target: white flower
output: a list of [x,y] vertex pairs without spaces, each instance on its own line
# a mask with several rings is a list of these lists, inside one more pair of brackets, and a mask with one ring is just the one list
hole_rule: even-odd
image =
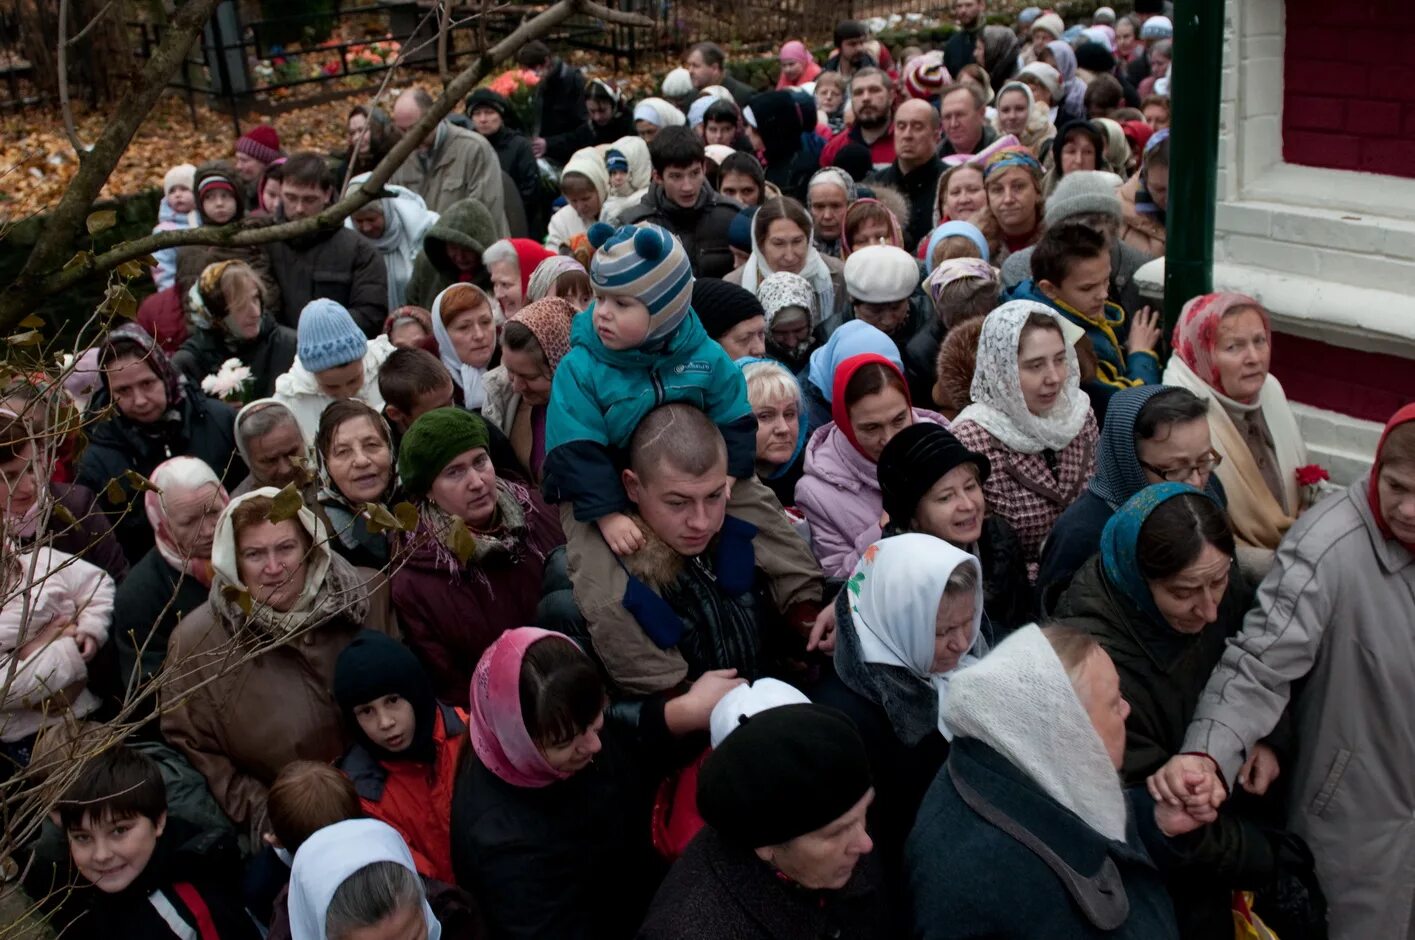
[[216,374],[204,377],[201,382],[201,391],[224,400],[240,393],[252,376],[251,369],[243,364],[236,358],[231,358],[222,363]]

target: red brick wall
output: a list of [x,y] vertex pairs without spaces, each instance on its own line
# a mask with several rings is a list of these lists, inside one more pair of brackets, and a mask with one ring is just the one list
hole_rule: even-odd
[[1289,163],[1332,169],[1351,170],[1415,178],[1415,62],[1408,54],[1410,5],[1396,0],[1354,0],[1345,3],[1328,0],[1286,0],[1285,92],[1283,118],[1284,159]]
[[1280,333],[1274,338],[1271,368],[1291,400],[1358,418],[1384,423],[1399,408],[1415,400],[1415,383],[1411,377],[1412,362],[1408,359],[1388,354],[1367,352],[1334,346],[1315,340]]

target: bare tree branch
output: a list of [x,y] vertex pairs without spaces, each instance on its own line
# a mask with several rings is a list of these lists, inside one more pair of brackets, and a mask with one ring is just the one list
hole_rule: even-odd
[[[81,164],[87,152],[88,148],[79,136],[74,121],[69,93],[67,52],[70,44],[67,38],[70,0],[60,0],[58,16],[57,69],[58,93],[65,132]],[[85,30],[94,25],[90,22]]]
[[83,230],[87,212],[171,74],[219,0],[192,0],[181,7],[145,70],[131,107],[121,109],[96,143],[54,212],[15,282],[0,292],[0,334],[12,329],[39,301],[64,291],[84,279],[167,247],[214,244],[244,246],[267,244],[332,228],[382,193],[384,185],[434,128],[492,69],[512,56],[522,45],[543,36],[577,13],[587,13],[611,23],[643,28],[653,26],[646,16],[614,10],[590,0],[561,0],[524,23],[480,56],[448,84],[429,110],[403,136],[372,171],[369,179],[315,217],[257,228],[224,227],[165,232],[121,244],[100,255],[87,254],[60,270]]
[[77,33],[66,41],[66,45],[73,46],[82,40],[104,17],[114,6],[117,0],[109,0],[102,9]]

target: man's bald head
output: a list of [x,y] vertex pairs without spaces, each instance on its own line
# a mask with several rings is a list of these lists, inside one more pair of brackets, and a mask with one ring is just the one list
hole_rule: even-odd
[[[400,134],[405,134],[432,107],[434,100],[426,90],[419,88],[410,88],[399,94],[395,100],[392,111],[392,122]],[[430,131],[423,141],[423,147],[430,146],[434,134]]]
[[934,106],[927,101],[919,99],[907,99],[900,104],[896,110],[895,115],[896,120],[904,120],[909,121],[922,120],[937,129],[940,125],[940,118],[939,113]]
[[893,124],[896,153],[901,171],[908,172],[931,161],[936,151],[940,132],[940,117],[938,111],[926,100],[910,99],[901,103],[896,109]]
[[643,418],[629,441],[630,468],[641,481],[652,478],[656,469],[665,466],[691,476],[705,475],[726,464],[726,445],[716,425],[698,408],[684,403],[671,403],[656,408]]

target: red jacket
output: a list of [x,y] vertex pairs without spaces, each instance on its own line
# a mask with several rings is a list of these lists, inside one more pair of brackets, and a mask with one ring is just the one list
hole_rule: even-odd
[[408,845],[418,871],[424,877],[455,884],[450,852],[450,811],[455,778],[461,752],[466,742],[467,712],[439,703],[434,734],[437,755],[432,765],[409,761],[379,761],[360,745],[353,746],[338,765],[354,783],[364,812],[370,817],[383,821],[398,831]]
[[188,337],[189,331],[182,300],[177,287],[174,286],[150,295],[139,304],[137,318],[139,324],[157,343],[168,356],[177,352]]
[[858,128],[854,126],[847,127],[825,144],[820,156],[819,166],[824,167],[832,166],[835,155],[849,143],[858,143],[869,148],[871,152],[871,160],[874,168],[878,170],[893,164],[896,158],[896,153],[891,123],[887,128],[885,133],[871,144],[866,145]]

